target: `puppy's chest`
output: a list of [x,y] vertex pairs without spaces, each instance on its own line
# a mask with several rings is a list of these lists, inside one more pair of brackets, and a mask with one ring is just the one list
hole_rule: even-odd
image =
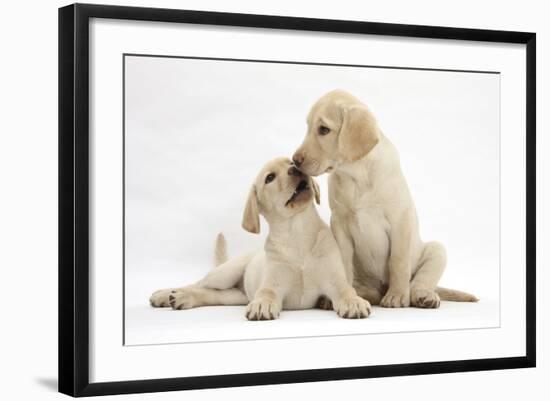
[[382,195],[376,187],[365,183],[360,186],[350,180],[340,181],[337,186],[331,188],[330,198],[332,211],[339,214],[355,216],[368,214],[367,215],[379,216],[384,214],[384,210],[387,205]]
[[314,307],[320,295],[320,289],[315,279],[315,267],[312,261],[311,255],[300,252],[288,251],[283,257],[279,256],[278,261],[281,267],[280,273],[284,276],[283,280],[287,282],[288,286],[283,303],[284,309],[301,309]]
[[377,210],[382,210],[384,206],[383,200],[378,188],[367,180],[360,182],[354,179],[347,177],[339,177],[329,182],[329,198],[331,209],[335,212],[345,214],[353,214],[372,211],[376,213]]
[[320,295],[321,295],[320,290],[316,282],[310,278],[311,274],[308,274],[308,269],[304,268],[293,269],[293,279],[283,301],[283,307],[286,309],[308,309],[314,307]]
[[372,191],[364,191],[358,198],[357,202],[351,212],[347,214],[348,218],[349,227],[348,227],[354,238],[354,242],[362,248],[366,248],[375,257],[379,255],[384,257],[387,253],[389,245],[389,239],[391,226],[386,214],[386,204],[381,200],[376,192]]
[[344,222],[353,239],[355,254],[362,269],[367,270],[369,274],[382,280],[387,281],[386,267],[390,249],[390,236],[391,226],[386,213],[386,209],[391,206],[391,199],[384,198],[377,188],[367,184],[360,185],[351,181],[339,180],[338,185],[330,195],[335,198],[331,205],[334,216]]

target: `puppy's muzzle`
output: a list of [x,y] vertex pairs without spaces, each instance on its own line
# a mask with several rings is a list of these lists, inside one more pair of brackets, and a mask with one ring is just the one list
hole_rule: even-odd
[[293,161],[297,168],[301,168],[300,167],[303,163],[305,159],[305,156],[302,154],[304,153],[296,152],[293,156]]
[[299,177],[303,175],[303,173],[298,170],[295,166],[291,166],[288,171],[288,175],[293,176]]
[[[292,195],[287,201],[285,205],[286,206],[287,206],[295,200],[301,193],[310,189],[307,179],[306,181],[305,179],[300,181]],[[302,175],[304,174],[300,173],[298,174]]]

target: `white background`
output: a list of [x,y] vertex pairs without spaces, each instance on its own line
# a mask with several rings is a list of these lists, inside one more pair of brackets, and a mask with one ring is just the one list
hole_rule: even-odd
[[[500,74],[285,64],[126,56],[126,89],[126,344],[144,344],[233,339],[301,336],[356,332],[379,332],[499,326],[499,164]],[[378,308],[375,317],[352,328],[331,314],[332,322],[303,327],[285,316],[273,324],[249,326],[243,317],[243,308],[203,308],[199,311],[171,313],[149,307],[148,298],[154,290],[196,282],[212,268],[213,238],[221,229],[229,240],[229,251],[232,256],[262,246],[268,229],[264,221],[261,236],[249,235],[241,227],[242,210],[252,181],[265,161],[280,156],[290,157],[302,140],[306,129],[305,116],[316,98],[335,88],[345,88],[367,103],[377,117],[383,130],[400,152],[402,165],[417,206],[423,237],[428,240],[437,239],[446,245],[449,263],[442,285],[471,291],[483,300],[478,304],[444,304],[440,310],[426,314],[410,308],[396,313]],[[329,222],[327,175],[318,177],[322,198],[319,210],[325,221]],[[318,314],[300,312],[294,319],[306,323],[316,319]]]
[[[2,390],[13,399],[33,398],[50,399],[61,397],[53,392],[56,373],[56,173],[56,73],[57,69],[56,46],[57,42],[56,7],[63,4],[58,2],[36,2],[6,9],[4,15],[11,17],[2,27],[3,44],[7,46],[2,74],[3,98],[7,112],[3,116],[2,170],[6,189],[2,202],[3,266],[7,274],[2,282],[6,303],[2,335],[2,377],[6,378]],[[541,75],[549,53],[544,50],[550,30],[544,26],[546,13],[532,1],[512,7],[496,2],[460,2],[453,6],[436,2],[394,2],[368,7],[340,2],[338,6],[280,3],[262,6],[244,2],[233,2],[232,11],[371,20],[376,21],[538,31],[539,106],[539,138],[547,127],[542,115],[543,101],[548,93],[547,81]],[[470,373],[448,375],[352,381],[333,383],[301,384],[255,388],[214,390],[186,393],[188,399],[214,399],[220,396],[272,399],[314,394],[318,399],[328,399],[351,393],[374,397],[388,395],[388,388],[394,389],[393,398],[423,399],[427,387],[434,392],[446,394],[448,400],[491,396],[511,399],[523,396],[527,392],[547,392],[547,386],[542,385],[542,376],[549,373],[545,344],[539,341],[539,368],[521,371]],[[164,2],[133,2],[132,5],[148,5],[225,10],[223,3],[214,1]],[[539,267],[547,264],[542,233],[548,220],[539,207]],[[539,205],[543,204],[548,188],[542,187],[547,163],[539,156]],[[162,394],[158,395],[134,395],[126,398],[167,399],[181,399],[182,394]],[[539,338],[542,338],[542,315],[548,298],[539,291]],[[539,268],[539,289],[548,281],[547,273]],[[543,142],[539,140],[539,155],[548,150]]]

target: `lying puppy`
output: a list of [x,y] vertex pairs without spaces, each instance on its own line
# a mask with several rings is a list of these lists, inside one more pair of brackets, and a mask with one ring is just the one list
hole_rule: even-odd
[[[338,315],[345,318],[365,318],[372,312],[369,302],[359,297],[347,280],[338,247],[330,229],[321,219],[313,203],[313,197],[319,204],[319,189],[313,179],[299,172],[288,158],[279,158],[270,162],[262,169],[250,191],[243,216],[242,227],[252,233],[260,233],[260,213],[264,216],[269,225],[269,233],[263,250],[246,254],[222,263],[194,285],[177,289],[168,289],[155,292],[149,300],[153,306],[171,306],[175,309],[186,309],[206,305],[247,305],[246,316],[248,320],[269,320],[278,318],[281,309],[307,309],[315,307],[321,295],[331,300]],[[219,262],[224,260],[224,238],[219,236],[216,254]]]
[[444,247],[438,242],[423,242],[420,237],[416,211],[407,183],[401,169],[396,149],[380,130],[374,117],[367,107],[352,95],[339,89],[321,97],[313,106],[307,118],[308,130],[305,139],[293,157],[296,166],[307,175],[316,176],[329,171],[329,197],[331,212],[331,227],[340,248],[347,276],[359,293],[373,304],[379,304],[384,307],[405,307],[411,305],[423,308],[437,308],[440,304],[440,299],[456,301],[477,301],[476,297],[467,293],[436,287],[446,266],[446,255]]

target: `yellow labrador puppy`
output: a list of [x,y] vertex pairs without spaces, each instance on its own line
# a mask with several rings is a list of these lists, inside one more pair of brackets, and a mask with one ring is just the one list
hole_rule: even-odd
[[335,90],[321,97],[313,106],[307,118],[308,130],[304,141],[294,154],[293,159],[297,167],[306,174],[314,176],[329,172],[329,200],[331,211],[331,227],[340,248],[347,276],[359,293],[373,304],[379,304],[384,307],[405,307],[411,305],[423,308],[437,308],[440,304],[440,299],[456,301],[477,301],[476,297],[466,293],[437,287],[446,264],[445,248],[438,242],[424,242],[420,239],[416,210],[400,166],[397,150],[381,131],[373,115],[365,105],[352,95],[342,90]]
[[242,224],[245,230],[254,233],[260,233],[260,214],[264,216],[269,225],[269,233],[263,250],[245,254],[225,262],[225,239],[218,237],[216,255],[217,263],[223,262],[196,284],[178,289],[168,289],[155,292],[149,300],[153,306],[171,306],[175,309],[185,309],[206,305],[247,305],[246,316],[249,320],[268,320],[278,318],[281,309],[307,309],[315,307],[321,295],[331,300],[338,315],[345,318],[365,318],[371,313],[371,307],[368,301],[358,296],[355,290],[347,281],[339,249],[330,229],[320,218],[313,202],[313,197],[319,202],[318,188],[314,180],[297,170],[290,159],[278,158],[266,164],[257,177],[250,191],[244,212]]

